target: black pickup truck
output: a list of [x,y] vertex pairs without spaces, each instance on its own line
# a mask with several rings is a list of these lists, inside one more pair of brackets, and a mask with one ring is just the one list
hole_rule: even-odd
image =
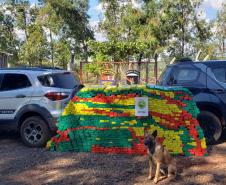
[[158,85],[167,86],[181,86],[189,89],[193,93],[195,101],[200,110],[200,114],[198,116],[198,121],[200,122],[200,126],[203,128],[206,139],[208,144],[218,141],[222,134],[222,130],[225,128],[226,124],[226,61],[202,61],[198,62],[188,61],[183,61],[168,65],[164,71],[161,75],[158,81]]

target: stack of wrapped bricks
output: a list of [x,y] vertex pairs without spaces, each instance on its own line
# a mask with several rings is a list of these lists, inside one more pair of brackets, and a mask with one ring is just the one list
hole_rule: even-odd
[[[188,156],[192,155],[201,156],[206,155],[206,144],[202,129],[196,119],[199,111],[195,103],[192,99],[192,95],[189,90],[182,88],[170,88],[155,86],[133,86],[121,88],[120,87],[102,88],[84,88],[75,96],[65,109],[57,124],[58,130],[56,136],[52,137],[48,144],[51,150],[55,151],[71,151],[82,152],[105,153],[138,154],[143,155],[146,151],[143,140],[144,134],[144,127],[149,125],[151,133],[157,130],[159,141],[173,154],[182,154]],[[135,117],[135,97],[148,97],[149,116],[145,117]]]

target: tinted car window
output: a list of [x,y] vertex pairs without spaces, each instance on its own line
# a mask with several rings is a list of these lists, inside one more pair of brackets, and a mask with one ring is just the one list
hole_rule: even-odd
[[175,71],[174,76],[174,84],[178,84],[185,83],[193,82],[197,80],[199,75],[200,71],[192,68],[182,68],[184,69],[179,69]]
[[217,68],[212,68],[212,72],[213,72],[216,79],[221,82],[226,83],[226,68],[224,67],[219,67]]
[[1,86],[1,91],[15,90],[17,89],[26,88],[31,86],[31,84],[27,76],[23,74],[4,74],[4,75]]
[[158,84],[161,85],[167,85],[165,84],[167,80],[172,69],[172,67],[167,67],[163,72],[160,77],[158,81]]
[[1,83],[3,78],[3,74],[0,74],[0,89],[1,87]]
[[62,88],[69,89],[73,89],[77,84],[78,86],[79,82],[75,77],[74,74],[69,72],[64,72],[66,73],[59,73],[47,75],[39,76],[38,79],[43,86],[50,87]]

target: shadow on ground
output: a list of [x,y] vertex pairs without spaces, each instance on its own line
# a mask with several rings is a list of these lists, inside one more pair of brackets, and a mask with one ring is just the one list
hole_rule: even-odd
[[[66,153],[52,152],[48,151],[43,148],[28,148],[21,143],[19,136],[15,133],[5,133],[0,133],[0,185],[26,185],[30,184],[34,185],[47,184],[51,185],[60,184],[84,184],[101,185],[108,184],[127,185],[138,184],[142,185],[155,183],[147,180],[148,168],[147,158],[143,156],[113,155],[84,153]],[[226,184],[226,176],[224,172],[226,169],[226,164],[224,155],[226,151],[225,137],[216,145],[209,147],[210,155],[207,157],[194,157],[190,158],[181,156],[177,157],[178,175],[175,180],[166,179],[158,183],[161,184],[188,185],[201,184]]]

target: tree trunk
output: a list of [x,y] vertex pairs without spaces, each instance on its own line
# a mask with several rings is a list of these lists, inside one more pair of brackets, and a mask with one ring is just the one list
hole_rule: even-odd
[[63,62],[63,67],[66,71],[67,67],[65,60]]
[[71,52],[71,64],[74,64],[75,54],[75,49],[73,47],[73,50]]
[[141,79],[140,81],[141,75],[141,62],[143,55],[141,52],[140,54],[138,62],[138,66],[139,76],[138,84],[140,84],[140,83]]
[[116,86],[119,86],[120,77],[119,70],[119,65],[121,64],[116,64],[116,73],[115,80]]
[[185,43],[185,39],[184,26],[182,29],[183,35],[182,42],[182,46],[181,50],[182,48],[181,52],[181,56],[184,57],[184,51]]
[[224,59],[225,51],[225,38],[223,38],[222,45],[222,59]]
[[100,75],[98,73],[96,76],[96,84],[99,84],[100,82]]
[[154,59],[155,63],[154,64],[154,73],[155,79],[155,83],[157,83],[158,79],[158,61],[157,63],[158,58],[158,54],[155,54]]
[[182,27],[182,44],[181,48],[182,46],[181,51],[181,57],[184,57],[185,45],[185,27],[184,23],[185,25],[184,16],[184,10],[182,6],[182,20],[183,18]]
[[26,15],[26,11],[24,7],[23,12],[23,16],[25,29],[24,27],[25,30],[25,32],[26,42],[28,40],[28,36],[27,27]]
[[149,67],[150,57],[149,57],[147,62],[146,65],[146,79],[145,80],[147,85],[148,83],[149,79],[148,81],[149,77]]
[[84,40],[83,44],[83,48],[85,56],[85,62],[88,62],[88,47],[85,42]]
[[[80,80],[82,84],[83,82],[83,64],[80,60]],[[88,79],[87,80],[88,82]]]
[[39,64],[41,68],[42,66],[42,60],[39,60]]
[[51,29],[49,29],[50,33],[50,39],[51,53],[51,57],[52,67],[54,67],[54,61],[53,52],[54,54],[53,43],[52,33]]
[[[26,11],[24,7],[23,12],[24,25],[25,37],[26,42],[28,40],[28,36],[27,25],[26,15]],[[28,64],[30,66],[32,66],[32,63],[29,59]]]

